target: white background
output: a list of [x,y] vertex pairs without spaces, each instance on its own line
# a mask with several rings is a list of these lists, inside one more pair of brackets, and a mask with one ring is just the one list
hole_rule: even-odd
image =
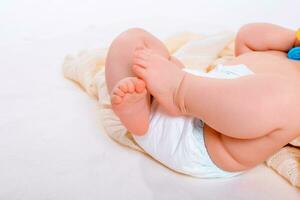
[[300,191],[292,187],[270,169],[262,165],[237,178],[220,180],[201,180],[179,175],[167,169],[141,154],[119,145],[109,139],[102,129],[98,122],[96,101],[90,98],[73,84],[62,77],[61,66],[64,56],[68,53],[74,53],[83,48],[107,47],[115,36],[125,29],[138,26],[147,29],[162,39],[172,34],[184,31],[213,32],[224,29],[237,31],[240,26],[246,23],[259,21],[275,23],[293,29],[300,27],[300,1],[296,0],[251,0],[206,1],[194,0],[167,0],[163,1],[137,0],[120,1],[114,0],[81,0],[0,0],[0,200],[23,199],[37,200],[50,199],[74,200],[113,199],[289,199],[300,199]]

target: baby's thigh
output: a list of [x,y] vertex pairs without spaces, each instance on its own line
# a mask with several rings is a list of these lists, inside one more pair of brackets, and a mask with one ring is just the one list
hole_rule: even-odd
[[226,136],[222,136],[223,144],[228,151],[231,155],[233,157],[241,164],[250,168],[255,166],[263,162],[272,155],[273,155],[281,148],[285,145],[292,140],[292,133],[286,130],[275,130],[264,136],[258,138],[250,139],[241,139],[231,138]]

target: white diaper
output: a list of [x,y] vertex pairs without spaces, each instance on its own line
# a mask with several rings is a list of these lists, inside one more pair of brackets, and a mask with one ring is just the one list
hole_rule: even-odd
[[[152,104],[150,118],[150,124],[148,132],[143,136],[134,136],[135,141],[150,155],[168,167],[176,171],[193,176],[203,178],[231,177],[239,174],[242,172],[227,172],[217,167],[212,161],[206,149],[203,134],[203,121],[193,117],[188,117],[182,116],[176,117],[168,115],[155,99]],[[228,79],[253,74],[253,72],[244,65],[227,66],[219,65],[208,73],[206,73],[198,69],[184,68],[183,70],[189,73],[196,75],[215,78],[223,78]]]

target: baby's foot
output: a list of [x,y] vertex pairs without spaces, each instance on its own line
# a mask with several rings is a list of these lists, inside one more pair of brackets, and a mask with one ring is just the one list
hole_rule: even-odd
[[157,54],[155,54],[149,49],[136,49],[133,60],[134,65],[132,69],[135,74],[146,82],[147,88],[149,91],[155,98],[166,110],[169,114],[174,115],[181,115],[180,111],[176,105],[174,100],[176,93],[178,87],[179,87],[182,80],[184,76],[184,72],[177,66],[171,62],[167,59]]
[[146,133],[148,129],[149,124],[150,106],[150,99],[147,93],[146,86],[144,81],[138,78],[134,77],[126,77],[128,78],[121,79],[115,86],[112,90],[111,95],[111,101],[113,110],[120,119],[124,125],[130,132],[138,135],[142,135]]

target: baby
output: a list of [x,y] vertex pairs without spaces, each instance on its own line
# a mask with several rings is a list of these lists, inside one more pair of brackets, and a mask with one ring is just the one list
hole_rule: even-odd
[[105,73],[108,90],[111,95],[112,108],[126,128],[133,134],[136,141],[147,153],[167,166],[177,171],[194,176],[209,178],[234,176],[261,163],[293,139],[300,135],[300,108],[299,104],[300,94],[300,62],[287,59],[287,51],[293,47],[300,44],[296,37],[295,31],[271,24],[261,23],[244,25],[237,34],[235,44],[235,58],[217,67],[208,73],[198,70],[185,68],[181,62],[170,55],[163,43],[146,31],[139,29],[131,29],[118,36],[112,43],[107,56]]

